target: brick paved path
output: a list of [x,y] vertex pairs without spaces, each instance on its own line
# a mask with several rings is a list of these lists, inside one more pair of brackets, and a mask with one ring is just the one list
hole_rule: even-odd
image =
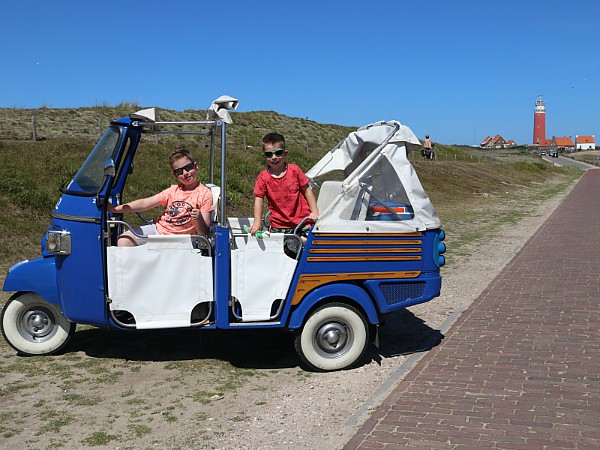
[[554,213],[481,295],[453,325],[440,345],[430,351],[395,389],[349,442],[344,449],[389,449],[409,446],[421,448],[584,449],[600,449],[600,317],[600,170],[589,170]]

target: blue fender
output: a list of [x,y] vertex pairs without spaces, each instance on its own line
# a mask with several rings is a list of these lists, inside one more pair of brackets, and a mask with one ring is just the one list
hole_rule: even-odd
[[38,294],[49,303],[60,304],[58,289],[56,279],[55,257],[40,257],[32,260],[22,261],[12,266],[9,270],[3,285],[3,291],[26,292],[33,292]]
[[366,313],[368,321],[372,324],[379,324],[377,312],[372,299],[363,289],[356,285],[343,283],[335,283],[316,288],[305,296],[291,315],[289,323],[289,329],[297,329],[301,327],[309,311],[316,305],[325,301],[330,298],[336,298],[345,297],[350,299],[362,308]]

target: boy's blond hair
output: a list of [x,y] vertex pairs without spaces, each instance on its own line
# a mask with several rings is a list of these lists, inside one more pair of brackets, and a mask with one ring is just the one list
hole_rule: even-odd
[[189,162],[195,163],[195,161],[192,155],[187,149],[183,148],[179,148],[175,150],[174,150],[169,157],[169,163],[172,167],[174,162],[184,157],[186,157],[191,161]]

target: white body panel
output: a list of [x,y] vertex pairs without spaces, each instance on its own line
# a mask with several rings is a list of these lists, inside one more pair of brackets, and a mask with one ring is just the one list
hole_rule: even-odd
[[271,319],[273,303],[277,300],[283,301],[287,294],[297,264],[296,260],[289,257],[284,253],[284,234],[274,233],[270,234],[265,233],[261,239],[248,235],[235,237],[237,249],[231,251],[232,282],[231,283],[232,295],[242,306],[242,322],[267,321]]
[[212,258],[201,255],[200,250],[194,249],[189,235],[150,236],[147,244],[136,247],[107,247],[108,286],[111,310],[128,310],[135,318],[136,328],[141,329],[187,327],[191,326],[191,312],[198,303],[213,302]]

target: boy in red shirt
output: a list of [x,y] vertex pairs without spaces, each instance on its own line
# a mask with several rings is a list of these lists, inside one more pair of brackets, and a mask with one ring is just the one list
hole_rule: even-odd
[[268,168],[259,174],[254,187],[255,202],[254,207],[254,222],[249,231],[253,235],[261,229],[262,214],[264,198],[267,199],[270,212],[270,232],[291,233],[300,222],[308,216],[314,222],[318,217],[319,213],[314,195],[309,185],[309,180],[298,166],[294,164],[289,164],[284,161],[287,154],[284,136],[278,133],[269,133],[262,140],[263,156],[267,162]]
[[[114,206],[108,202],[107,209],[113,213],[141,212],[161,205],[166,207],[165,212],[151,224],[143,225],[134,229],[136,233],[144,235],[191,234],[205,235],[210,228],[211,216],[213,209],[212,191],[197,180],[198,166],[189,151],[182,149],[177,149],[171,155],[169,159],[173,174],[180,184],[173,185],[154,196],[136,200],[120,205]],[[139,238],[128,231],[120,235],[117,245],[131,247],[143,244],[148,240],[144,238]]]

